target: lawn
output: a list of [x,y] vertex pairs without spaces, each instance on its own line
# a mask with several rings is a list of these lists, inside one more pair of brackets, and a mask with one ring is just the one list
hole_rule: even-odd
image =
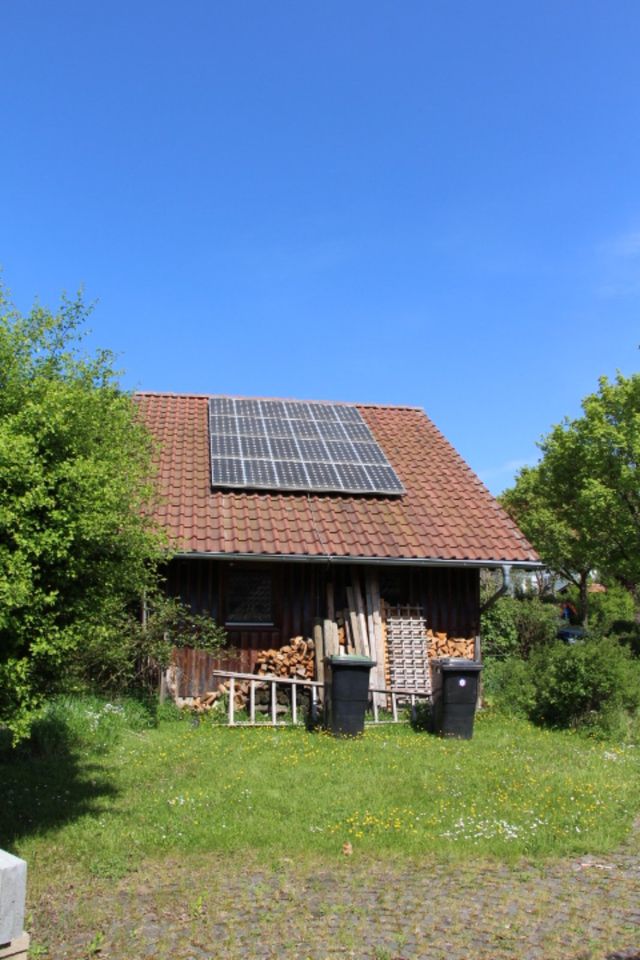
[[540,730],[522,721],[480,714],[472,741],[442,740],[404,725],[369,728],[361,739],[340,740],[301,729],[225,728],[204,722],[196,726],[187,720],[160,721],[157,727],[132,729],[124,720],[114,727],[120,708],[98,703],[76,709],[76,725],[84,725],[84,746],[44,744],[42,756],[17,758],[1,764],[3,803],[0,809],[0,845],[29,860],[32,871],[52,871],[62,860],[79,875],[121,877],[143,859],[206,853],[268,852],[272,855],[336,857],[348,841],[356,855],[432,856],[448,859],[487,857],[499,860],[607,852],[625,838],[639,809],[640,750],[633,746],[615,746],[565,733]]
[[526,723],[481,713],[472,742],[441,740],[403,725],[368,728],[363,738],[340,740],[302,729],[236,728],[172,719],[153,724],[148,713],[136,704],[85,700],[54,704],[28,752],[0,759],[0,845],[27,859],[29,866],[27,926],[32,935],[32,956],[50,960],[151,960],[256,960],[327,960],[344,957],[372,960],[513,960],[517,957],[596,960],[638,943],[636,839],[624,845],[639,808],[640,750],[534,728]]

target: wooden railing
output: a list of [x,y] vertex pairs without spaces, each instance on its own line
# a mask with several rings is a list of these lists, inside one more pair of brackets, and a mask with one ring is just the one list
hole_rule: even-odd
[[[310,698],[312,722],[317,718],[318,706],[323,697],[324,683],[306,679],[288,678],[271,675],[260,675],[218,670],[214,670],[211,675],[217,679],[226,681],[228,701],[227,712],[227,722],[229,726],[254,725],[259,724],[272,726],[287,725],[290,721],[278,721],[277,710],[277,689],[279,685],[291,690],[291,724],[297,724],[299,720],[299,688],[306,688],[310,689]],[[390,705],[391,716],[382,715],[378,697],[371,696],[372,722],[375,724],[404,722],[399,713],[399,705],[407,703],[414,711],[419,700],[431,701],[431,694],[408,690],[384,688],[370,688],[370,694],[380,694]],[[237,681],[249,682],[248,720],[236,720],[235,689]],[[255,689],[266,684],[270,687],[270,696],[269,719],[256,721]]]

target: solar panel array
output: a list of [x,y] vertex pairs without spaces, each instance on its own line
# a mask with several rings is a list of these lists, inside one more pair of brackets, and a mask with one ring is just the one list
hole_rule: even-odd
[[398,495],[404,493],[404,488],[358,410],[348,405],[294,401],[239,399],[220,396],[209,398],[209,411],[212,483],[213,487],[338,493]]

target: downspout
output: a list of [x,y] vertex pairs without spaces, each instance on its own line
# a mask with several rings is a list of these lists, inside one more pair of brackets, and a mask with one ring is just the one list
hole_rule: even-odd
[[511,593],[512,588],[511,577],[511,564],[503,564],[501,567],[503,579],[503,582],[499,589],[491,596],[487,599],[480,609],[481,614],[485,612],[492,607],[497,600],[503,596]]

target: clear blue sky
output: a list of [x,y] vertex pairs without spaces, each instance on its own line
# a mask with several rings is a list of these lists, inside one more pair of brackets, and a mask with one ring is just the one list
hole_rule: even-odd
[[640,331],[640,6],[637,0],[500,0],[391,0],[152,0],[0,0],[2,47],[0,182],[0,263],[16,304],[27,310],[36,296],[49,305],[83,284],[87,299],[98,301],[91,321],[93,342],[117,352],[130,388],[420,404],[495,493],[511,483],[515,466],[536,459],[535,440],[565,415],[578,415],[580,399],[596,388],[598,375],[638,370]]

